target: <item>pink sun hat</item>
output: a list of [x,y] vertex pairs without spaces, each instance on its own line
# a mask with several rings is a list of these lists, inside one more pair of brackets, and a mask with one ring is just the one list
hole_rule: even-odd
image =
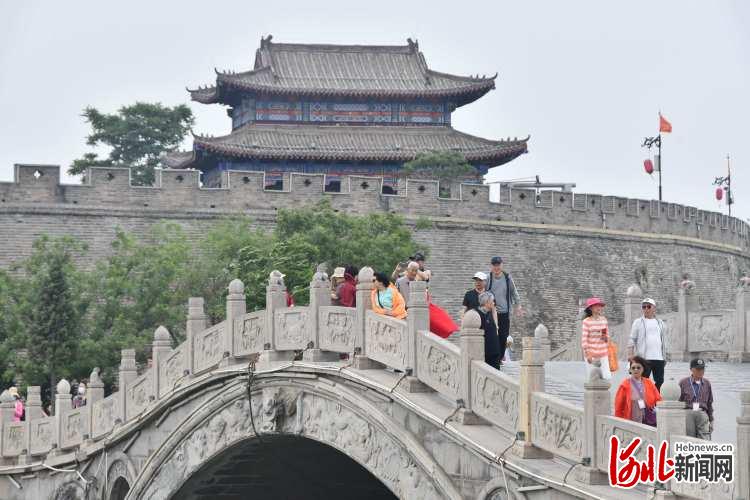
[[587,309],[595,305],[600,305],[605,306],[606,304],[603,300],[603,299],[596,297],[592,297],[586,300],[585,307]]

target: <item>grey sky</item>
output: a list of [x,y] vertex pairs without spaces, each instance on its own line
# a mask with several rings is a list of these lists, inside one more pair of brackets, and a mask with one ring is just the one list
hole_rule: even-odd
[[[0,26],[0,180],[11,181],[13,163],[51,163],[66,166],[85,152],[86,125],[79,114],[87,104],[108,112],[139,100],[175,104],[189,101],[185,87],[214,82],[214,68],[249,70],[261,36],[271,33],[277,42],[403,44],[407,37],[418,39],[429,65],[437,70],[460,74],[499,74],[496,91],[454,113],[454,128],[491,139],[530,135],[529,154],[491,172],[491,180],[523,178],[539,174],[544,181],[576,181],[577,191],[655,199],[657,186],[643,171],[642,137],[657,133],[658,109],[673,123],[674,133],[664,138],[664,199],[711,210],[726,209],[714,200],[713,177],[725,174],[727,152],[732,156],[736,216],[750,217],[750,146],[747,121],[750,114],[750,3],[741,1],[595,1],[397,2],[305,1],[243,2],[185,0],[178,2],[135,1],[114,3],[77,0],[73,2],[4,2]],[[189,103],[196,115],[196,132],[223,136],[231,127],[223,106]]]

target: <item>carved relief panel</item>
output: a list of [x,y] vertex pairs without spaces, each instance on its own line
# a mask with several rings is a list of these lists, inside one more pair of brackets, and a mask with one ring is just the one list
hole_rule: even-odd
[[371,311],[367,311],[365,336],[366,352],[368,357],[394,368],[403,370],[407,368],[408,342],[407,325],[405,321],[379,315]]
[[564,403],[552,401],[536,392],[532,397],[531,414],[532,420],[531,431],[533,444],[554,454],[578,461],[583,457],[583,410]]
[[457,348],[454,352],[448,346],[441,345],[439,342],[427,337],[431,333],[420,332],[417,339],[418,345],[418,378],[434,389],[445,395],[455,399],[460,399],[459,373],[460,355]]
[[76,446],[82,443],[85,435],[89,435],[88,428],[88,411],[87,407],[83,407],[71,411],[64,414],[62,420],[62,441],[61,448],[65,449]]
[[263,350],[265,341],[266,319],[266,315],[265,311],[259,311],[248,314],[241,318],[235,319],[235,328],[234,345],[233,347],[235,356],[242,356],[257,353]]
[[610,439],[613,435],[618,437],[621,447],[626,446],[636,437],[640,437],[642,441],[641,445],[633,456],[640,461],[645,461],[647,458],[647,448],[649,444],[654,444],[656,440],[656,429],[645,425],[604,416],[598,416],[596,422],[597,451],[596,464],[599,469],[608,473]]
[[114,394],[91,405],[92,417],[92,437],[96,439],[110,432],[114,426],[115,420],[120,418],[119,399],[119,393]]
[[472,396],[471,407],[474,412],[497,426],[504,431],[514,434],[517,428],[519,415],[519,388],[518,383],[508,379],[504,375],[489,367],[484,363],[474,361],[471,368],[471,392]]
[[149,370],[143,375],[128,385],[126,392],[126,419],[129,420],[140,414],[145,409],[152,398],[152,394],[153,384],[151,378],[151,371]]
[[736,329],[733,324],[733,315],[729,313],[723,314],[709,314],[693,313],[690,316],[689,326],[688,347],[688,351],[731,351],[733,348],[733,335]]
[[51,450],[54,442],[54,427],[55,429],[54,419],[50,417],[46,417],[39,419],[35,419],[30,422],[30,429],[29,427],[31,446],[31,454],[36,455],[40,455],[45,454]]
[[9,457],[18,456],[22,451],[26,449],[26,442],[27,422],[3,422],[2,456]]
[[309,315],[307,307],[294,307],[292,308],[285,308],[275,311],[274,320],[275,349],[279,350],[296,350],[305,349],[310,341],[309,326]]
[[354,327],[356,319],[356,309],[352,308],[332,306],[324,306],[319,309],[319,316],[318,321],[320,348],[326,350],[342,352],[353,352],[355,345],[355,340]]
[[188,343],[184,343],[172,351],[164,358],[160,361],[159,372],[159,396],[160,398],[174,390],[176,383],[184,378],[184,373],[187,368],[187,361],[185,353],[185,347]]
[[216,366],[223,357],[224,349],[223,336],[225,333],[225,322],[222,322],[196,335],[194,342],[194,356],[195,372],[197,373]]

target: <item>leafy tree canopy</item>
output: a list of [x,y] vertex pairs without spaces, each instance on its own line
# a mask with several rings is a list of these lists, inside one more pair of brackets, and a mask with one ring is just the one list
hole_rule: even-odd
[[130,167],[134,184],[145,185],[154,183],[154,168],[160,166],[162,154],[177,148],[195,122],[191,110],[185,104],[170,107],[157,103],[136,102],[132,105],[122,107],[114,114],[105,114],[92,107],[87,107],[82,115],[91,126],[92,130],[86,139],[89,146],[108,146],[111,150],[105,159],[92,152],[86,153],[83,157],[74,161],[68,170],[71,175],[83,174],[89,167]]
[[469,177],[478,177],[478,170],[468,162],[460,152],[454,151],[431,151],[420,153],[415,159],[405,163],[403,166],[404,175],[411,176],[417,175],[429,178],[433,178],[443,181],[460,180]]

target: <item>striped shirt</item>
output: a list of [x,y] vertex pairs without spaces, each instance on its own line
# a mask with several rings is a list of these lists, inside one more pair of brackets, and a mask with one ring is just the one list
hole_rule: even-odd
[[584,358],[602,358],[608,356],[608,338],[606,335],[608,331],[608,326],[607,319],[603,316],[596,319],[592,317],[585,318],[582,323],[582,334],[581,341]]

